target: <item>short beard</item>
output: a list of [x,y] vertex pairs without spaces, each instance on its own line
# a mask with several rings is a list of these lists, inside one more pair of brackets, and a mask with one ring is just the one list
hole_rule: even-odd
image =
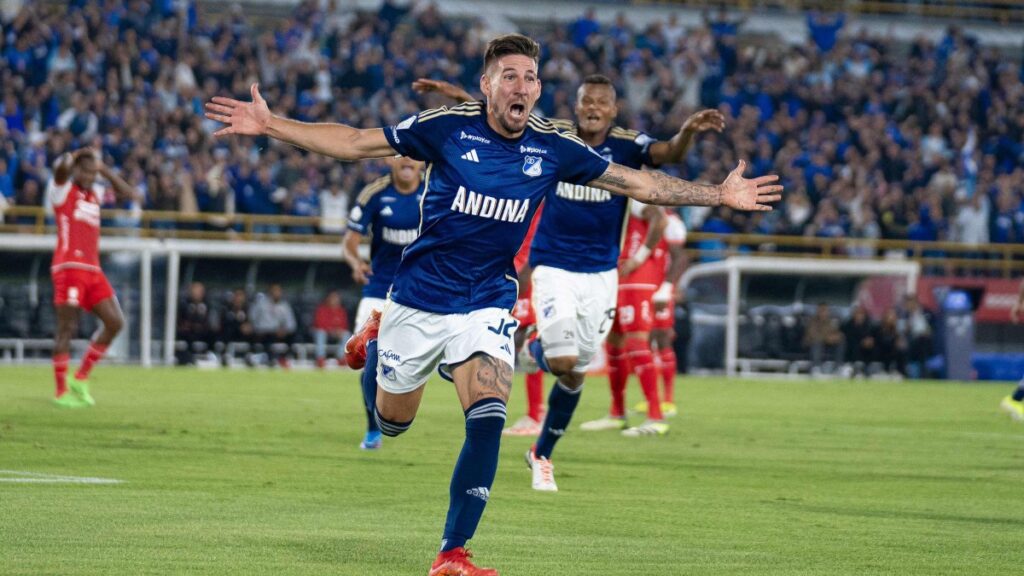
[[503,114],[498,116],[498,121],[502,128],[508,132],[513,134],[524,130],[525,126],[525,121],[522,127],[514,127],[510,125],[505,115]]

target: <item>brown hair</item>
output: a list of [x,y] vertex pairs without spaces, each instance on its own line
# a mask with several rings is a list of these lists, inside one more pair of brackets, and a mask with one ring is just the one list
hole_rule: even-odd
[[528,57],[539,63],[540,46],[536,41],[524,35],[515,33],[497,37],[493,39],[488,43],[484,58],[484,69],[488,68],[493,62],[505,56],[512,55],[523,55]]

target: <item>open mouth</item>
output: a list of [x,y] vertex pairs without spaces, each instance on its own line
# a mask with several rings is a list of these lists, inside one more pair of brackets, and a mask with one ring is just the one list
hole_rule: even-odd
[[517,103],[510,105],[510,116],[515,119],[521,119],[525,117],[526,113],[526,108],[524,104]]

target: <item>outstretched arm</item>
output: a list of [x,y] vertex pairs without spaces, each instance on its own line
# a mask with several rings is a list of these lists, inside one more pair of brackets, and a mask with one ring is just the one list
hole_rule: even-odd
[[725,126],[725,118],[718,110],[707,109],[692,115],[685,121],[678,133],[668,141],[659,141],[651,144],[649,151],[652,163],[655,167],[671,163],[677,163],[684,157],[694,138],[698,133],[706,131],[715,131],[721,133]]
[[268,105],[259,93],[258,84],[254,83],[251,87],[252,102],[245,102],[223,97],[215,97],[205,105],[207,118],[223,123],[228,125],[214,133],[214,137],[235,134],[258,136],[265,135],[313,152],[347,161],[384,157],[396,154],[384,136],[383,129],[359,129],[336,123],[305,123],[271,114]]
[[473,97],[463,89],[446,81],[421,78],[416,80],[411,84],[414,91],[421,94],[435,92],[441,95],[461,103],[473,101]]
[[742,175],[747,163],[741,159],[737,168],[733,170],[722,184],[716,185],[699,184],[672,177],[659,171],[639,171],[611,162],[603,175],[588,183],[589,186],[603,189],[613,193],[627,196],[645,203],[660,205],[724,206],[745,211],[771,211],[770,204],[781,200],[782,186],[774,184],[778,179],[777,175],[762,176],[754,179],[746,179]]

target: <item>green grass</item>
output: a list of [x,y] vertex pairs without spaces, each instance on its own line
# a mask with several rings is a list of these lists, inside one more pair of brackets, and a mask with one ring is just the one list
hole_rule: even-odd
[[[1020,574],[1024,568],[1024,428],[996,412],[1007,386],[925,383],[724,381],[720,379],[685,379],[679,384],[682,412],[665,438],[626,439],[614,434],[568,434],[555,454],[559,494],[533,493],[522,457],[529,439],[505,439],[491,501],[473,545],[481,564],[499,567],[503,576],[589,575],[863,575]],[[239,574],[424,575],[435,553],[447,504],[448,480],[462,440],[463,420],[451,385],[432,380],[413,430],[371,455],[357,450],[364,423],[353,374],[144,370],[100,366],[91,386],[99,404],[91,410],[61,411],[48,404],[52,375],[44,368],[0,368],[0,469],[126,480],[122,485],[0,484],[0,575]],[[591,379],[574,424],[603,414],[608,397],[603,377]],[[516,387],[510,415],[520,416],[522,388]]]

